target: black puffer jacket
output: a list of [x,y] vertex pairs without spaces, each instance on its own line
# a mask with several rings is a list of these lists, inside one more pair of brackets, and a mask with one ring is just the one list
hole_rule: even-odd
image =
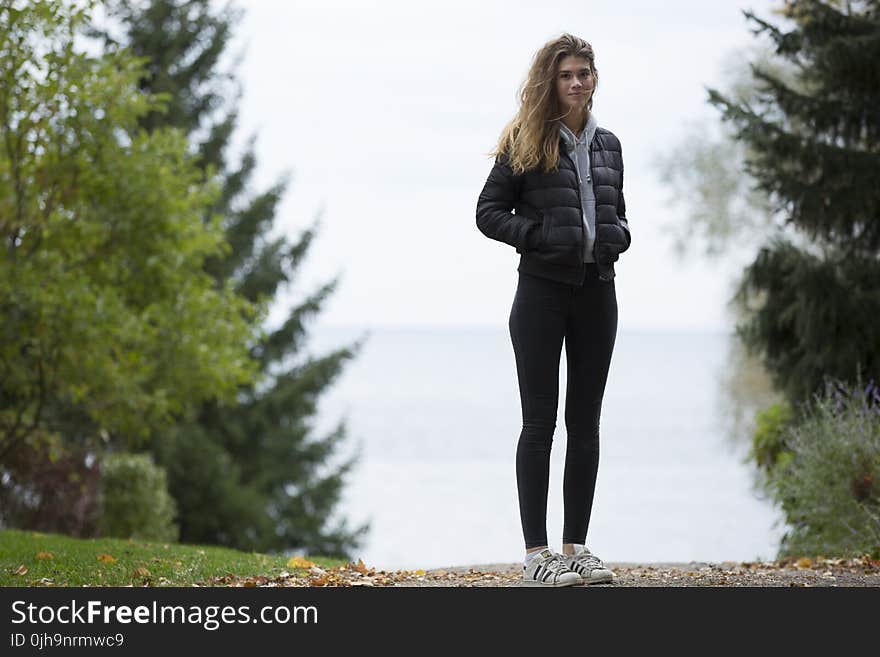
[[[518,271],[579,285],[583,283],[587,268],[582,256],[585,239],[577,175],[574,164],[560,142],[559,167],[555,172],[528,171],[517,176],[513,173],[505,153],[498,156],[477,202],[476,221],[479,230],[488,237],[514,246],[521,255]],[[610,282],[615,275],[613,262],[630,246],[631,238],[625,214],[622,149],[618,139],[611,131],[598,127],[590,144],[590,165],[596,202],[596,236],[593,253],[600,279]]]

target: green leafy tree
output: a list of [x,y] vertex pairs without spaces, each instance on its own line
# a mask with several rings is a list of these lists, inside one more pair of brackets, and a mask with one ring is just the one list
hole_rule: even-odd
[[[157,460],[168,470],[170,490],[178,505],[181,541],[216,543],[243,549],[266,551],[299,548],[347,557],[369,525],[350,530],[344,519],[332,526],[329,520],[338,504],[345,476],[356,462],[356,456],[338,464],[331,463],[346,436],[343,422],[327,436],[311,436],[317,400],[361,346],[360,342],[318,357],[302,356],[308,319],[318,313],[338,282],[334,279],[300,301],[276,328],[256,327],[249,346],[260,367],[260,382],[240,388],[237,405],[224,407],[209,399],[195,420],[179,424],[151,446]],[[257,163],[251,138],[239,163],[229,161],[227,150],[238,119],[236,103],[241,94],[232,72],[220,70],[222,58],[242,13],[230,5],[216,11],[208,0],[153,0],[110,3],[112,22],[97,32],[109,43],[118,43],[151,61],[139,84],[145,91],[167,95],[169,110],[142,115],[140,124],[152,131],[171,124],[187,133],[200,156],[205,173],[223,189],[212,211],[221,215],[230,251],[210,260],[205,267],[220,286],[230,285],[250,300],[275,300],[292,280],[306,256],[318,223],[305,230],[296,241],[270,236],[278,204],[287,186],[286,177],[267,190],[252,195],[246,191]]]
[[880,112],[880,12],[876,1],[845,4],[810,0],[786,1],[780,12],[794,24],[788,32],[744,11],[747,18],[757,24],[756,31],[772,38],[776,54],[793,66],[796,85],[762,66],[751,66],[758,93],[751,103],[739,102],[711,89],[710,100],[735,129],[736,138],[748,147],[745,170],[768,197],[794,235],[772,237],[746,269],[737,296],[749,316],[738,328],[741,338],[762,358],[775,383],[793,405],[807,400],[821,388],[825,376],[853,382],[859,374],[877,380],[880,376],[880,292],[876,283],[880,278]]
[[[231,283],[220,285],[203,271],[208,257],[223,257],[225,236],[220,216],[213,212],[221,191],[216,182],[205,177],[189,152],[185,133],[175,129],[144,131],[138,121],[160,105],[159,99],[140,90],[144,62],[114,49],[95,56],[78,47],[77,37],[90,20],[91,5],[57,0],[36,2],[1,2],[0,7],[0,224],[4,246],[0,259],[0,462],[0,489],[13,497],[28,497],[28,471],[10,469],[9,465],[61,460],[73,450],[123,437],[133,445],[195,411],[206,398],[228,403],[257,375],[257,365],[247,346],[252,323],[264,315],[261,305],[246,300]],[[65,431],[64,418],[75,417],[92,430],[74,434]],[[11,521],[0,512],[0,523]]]

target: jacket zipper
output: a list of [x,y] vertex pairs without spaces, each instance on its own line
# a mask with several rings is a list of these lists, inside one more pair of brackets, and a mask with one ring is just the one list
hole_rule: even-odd
[[[583,215],[583,206],[580,188],[581,184],[581,175],[578,165],[566,152],[565,154],[574,167],[578,180],[577,191],[579,206],[582,213],[582,220],[580,223],[582,239],[578,253],[578,263],[581,271],[580,284],[582,286],[586,275],[586,266],[583,260],[584,250],[586,247],[586,228],[584,223],[586,219]],[[575,158],[578,157],[575,150]],[[592,176],[591,176],[590,184],[592,184]],[[592,164],[592,156],[590,160]]]
[[582,199],[580,189],[581,179],[581,175],[576,164],[566,151],[566,156],[575,168],[576,175],[578,176],[578,185],[576,191],[578,196],[579,206],[582,212],[581,231],[582,235],[581,250],[581,254],[580,256],[582,259],[583,251],[586,245],[586,230],[584,224],[583,210]]

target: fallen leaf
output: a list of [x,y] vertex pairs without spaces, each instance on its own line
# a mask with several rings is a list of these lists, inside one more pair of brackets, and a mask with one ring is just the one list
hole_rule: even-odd
[[315,563],[300,556],[296,556],[290,558],[287,563],[287,566],[293,568],[310,568],[316,566]]
[[811,567],[813,562],[810,558],[806,557],[802,557],[795,562],[795,565],[799,568],[807,568]]
[[27,573],[28,572],[28,568],[23,564],[21,564],[16,571],[12,574],[17,575],[23,575]]
[[104,563],[116,563],[116,558],[111,555],[104,553],[97,556],[97,560]]
[[133,572],[133,576],[141,578],[146,577],[150,577],[151,575],[150,571],[144,567],[138,567]]
[[54,557],[53,553],[49,552],[38,552],[36,555],[36,559],[41,560],[50,560],[54,558]]

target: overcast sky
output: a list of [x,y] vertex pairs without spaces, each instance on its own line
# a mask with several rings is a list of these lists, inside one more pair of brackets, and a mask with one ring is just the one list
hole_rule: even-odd
[[667,226],[683,212],[665,204],[668,196],[659,181],[654,157],[679,141],[690,121],[717,119],[717,112],[706,103],[706,86],[724,87],[722,61],[756,41],[741,10],[750,9],[778,24],[769,11],[780,2],[727,0],[478,2],[240,0],[246,12],[234,48],[246,48],[238,74],[244,88],[238,138],[256,132],[258,164],[255,189],[264,189],[287,170],[293,176],[278,216],[278,229],[294,238],[320,214],[320,230],[287,304],[339,273],[340,285],[319,316],[316,326],[506,326],[516,285],[518,256],[513,248],[482,236],[475,224],[475,203],[493,163],[487,154],[517,107],[516,94],[537,48],[566,30],[592,43],[601,82],[592,107],[599,124],[620,137],[626,170],[625,191],[633,244],[616,265],[620,330],[730,328],[725,308],[733,268],[693,257],[681,262],[673,252]]

